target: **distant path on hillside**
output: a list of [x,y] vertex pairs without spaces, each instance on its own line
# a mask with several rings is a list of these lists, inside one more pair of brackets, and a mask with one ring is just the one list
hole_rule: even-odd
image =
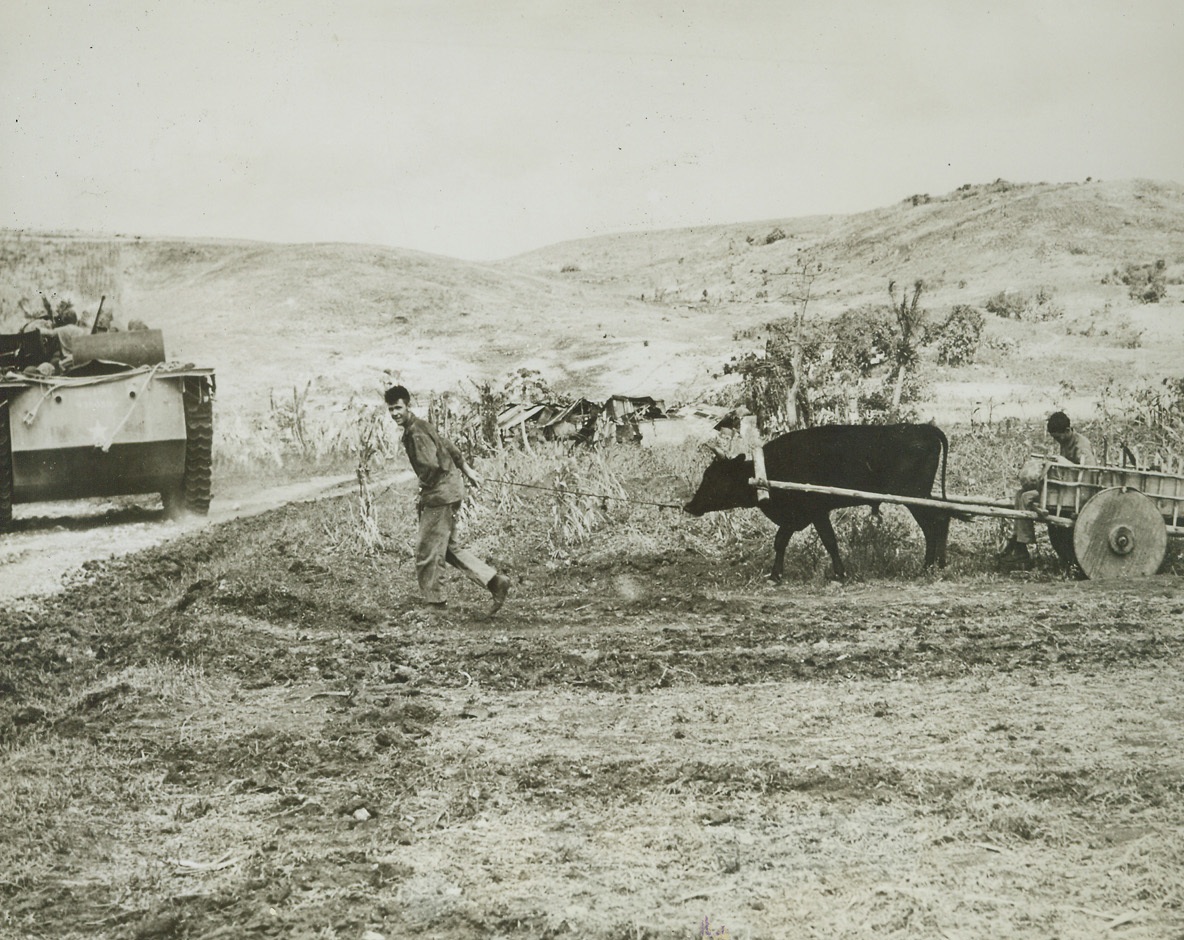
[[[289,503],[310,501],[344,495],[356,488],[356,479],[352,476],[324,476],[286,484],[265,484],[212,498],[209,515],[177,521],[164,520],[162,510],[139,505],[119,506],[99,500],[65,501],[14,506],[13,531],[0,535],[0,603],[8,604],[19,598],[50,595],[62,589],[64,578],[78,572],[84,563],[139,551],[203,527],[265,512]],[[390,485],[396,485],[412,475],[405,470]]]

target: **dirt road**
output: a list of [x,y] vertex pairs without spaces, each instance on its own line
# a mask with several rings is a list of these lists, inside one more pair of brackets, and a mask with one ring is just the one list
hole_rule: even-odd
[[251,516],[285,504],[332,496],[348,491],[355,483],[352,476],[321,476],[285,484],[240,484],[213,498],[208,517],[191,517],[178,521],[168,520],[153,497],[112,500],[85,500],[30,504],[15,506],[12,532],[0,535],[0,603],[10,602],[20,597],[41,596],[60,590],[65,579],[87,562],[101,560],[154,546],[184,533],[240,517]]

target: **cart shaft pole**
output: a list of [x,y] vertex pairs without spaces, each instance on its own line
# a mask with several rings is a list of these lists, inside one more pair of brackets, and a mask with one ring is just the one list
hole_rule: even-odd
[[1048,524],[1070,526],[1073,521],[1054,516],[1047,516],[1031,511],[986,504],[982,505],[971,503],[887,494],[802,483],[768,480],[752,478],[748,483],[753,486],[798,491],[845,497],[868,501],[892,503],[913,506],[922,506],[976,515],[1049,522]]

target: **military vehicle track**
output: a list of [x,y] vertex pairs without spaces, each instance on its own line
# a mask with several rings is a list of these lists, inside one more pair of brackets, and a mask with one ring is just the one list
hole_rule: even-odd
[[175,517],[185,511],[203,516],[208,515],[212,490],[213,397],[208,382],[202,378],[187,378],[184,383],[183,398],[186,429],[185,475],[174,491],[161,494],[168,516]]
[[12,521],[13,471],[11,442],[9,424],[9,402],[0,400],[0,532],[7,531]]

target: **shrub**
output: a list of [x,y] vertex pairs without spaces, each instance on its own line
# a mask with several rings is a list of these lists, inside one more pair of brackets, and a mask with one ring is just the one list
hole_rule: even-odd
[[977,355],[986,319],[980,311],[970,305],[955,305],[944,322],[936,330],[936,342],[937,358],[940,363],[954,366],[973,363]]
[[868,375],[873,368],[888,360],[891,356],[895,340],[896,325],[891,312],[883,306],[865,305],[860,307],[846,310],[830,324],[828,340],[833,346],[832,366],[837,369],[850,371],[862,376]]
[[1027,296],[1018,292],[1001,291],[984,302],[984,306],[987,311],[1002,318],[1019,320],[1023,319],[1029,305],[1029,300]]
[[986,348],[1002,354],[1009,355],[1017,350],[1018,344],[1015,339],[1005,336],[996,336],[988,335],[984,342]]
[[[744,404],[756,417],[763,433],[787,426],[788,395],[795,382],[793,361],[797,330],[791,317],[766,324],[767,336],[763,352],[751,352],[735,358],[724,365],[724,374],[736,374],[741,377]],[[800,394],[808,400],[812,395],[812,387],[817,379],[824,335],[817,330],[803,330],[802,338]],[[801,409],[804,402],[800,400],[795,405]],[[811,423],[806,413],[806,424]],[[808,402],[803,410],[808,412]]]
[[1150,384],[1133,389],[1130,394],[1131,406],[1135,424],[1146,430],[1148,440],[1158,449],[1174,455],[1178,459],[1184,456],[1184,378],[1166,378],[1158,385]]
[[1121,273],[1115,271],[1116,279],[1128,287],[1128,293],[1131,299],[1144,303],[1158,303],[1166,294],[1166,263],[1162,258],[1155,262],[1145,264],[1129,263]]
[[1031,319],[1041,322],[1060,319],[1064,316],[1064,307],[1054,300],[1055,291],[1051,288],[1041,286],[1037,291],[1028,312]]
[[1044,321],[1059,319],[1065,314],[1063,306],[1054,301],[1054,289],[1041,286],[1032,297],[1022,292],[1001,291],[987,300],[984,306],[987,311],[1005,319]]
[[1118,348],[1135,349],[1141,347],[1143,331],[1135,326],[1127,314],[1111,328],[1109,332],[1112,344]]
[[[885,503],[877,514],[863,507],[839,510],[832,514],[833,523],[840,541],[840,552],[849,569],[859,577],[915,577],[921,568],[924,550],[923,535],[906,509],[902,506]],[[823,571],[829,570],[829,558],[825,552],[819,552],[815,568],[823,566]]]

